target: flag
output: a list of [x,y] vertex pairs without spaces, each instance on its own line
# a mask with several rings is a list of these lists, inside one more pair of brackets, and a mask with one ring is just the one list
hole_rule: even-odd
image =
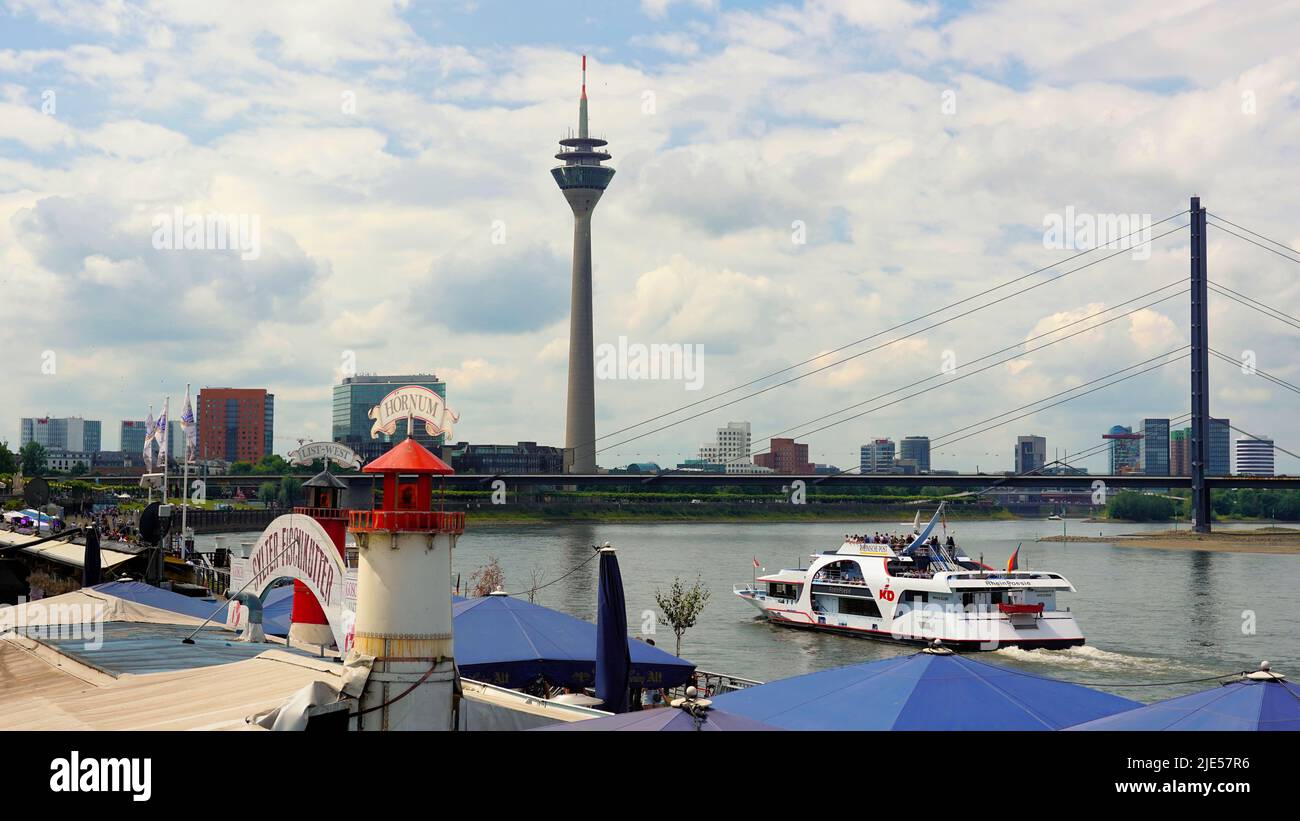
[[183,431],[186,445],[185,462],[192,462],[196,448],[197,429],[189,394],[189,388],[187,384],[185,403],[180,420],[180,424]]
[[755,556],[753,559],[753,566],[757,569],[761,569],[761,565],[759,561]]
[[143,451],[143,458],[147,469],[152,473],[153,468],[152,447],[154,440],[155,421],[154,420],[151,405],[145,424],[145,433]]
[[156,422],[154,435],[155,439],[159,444],[159,459],[161,463],[165,465],[167,461],[169,448],[168,441],[169,435],[167,415],[168,416],[169,397],[165,398],[163,408]]
[[1018,556],[1020,546],[1019,544],[1008,560],[1006,570],[1009,572],[1019,569]]

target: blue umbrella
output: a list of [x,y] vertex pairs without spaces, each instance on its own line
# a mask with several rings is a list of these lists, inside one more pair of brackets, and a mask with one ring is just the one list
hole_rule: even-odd
[[786,729],[816,730],[1054,730],[1142,706],[1138,702],[1077,685],[1036,676],[955,655],[945,648],[928,649],[915,654],[860,664],[785,679],[718,696],[712,701],[716,707]]
[[694,714],[680,708],[658,708],[593,719],[551,725],[537,729],[542,730],[575,731],[775,731],[779,728],[732,713],[711,709],[700,710]]
[[[549,685],[582,688],[593,686],[596,673],[597,625],[554,610],[502,594],[458,600],[453,602],[454,649],[457,666],[464,677],[508,688],[524,688],[543,678]],[[675,687],[690,682],[695,665],[642,641],[625,638],[631,661],[630,686],[658,689]]]
[[616,714],[629,712],[629,690],[630,662],[628,646],[625,596],[615,549],[607,543],[600,549],[599,565],[595,693],[604,701],[604,709]]
[[1128,730],[1215,731],[1300,731],[1300,687],[1271,672],[1265,664],[1260,671],[1209,690],[1158,702],[1116,715],[1086,722],[1068,729],[1090,731]]

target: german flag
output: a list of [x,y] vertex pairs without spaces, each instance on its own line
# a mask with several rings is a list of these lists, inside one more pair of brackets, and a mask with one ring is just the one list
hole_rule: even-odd
[[1007,573],[1019,569],[1018,557],[1020,546],[1018,543],[1017,547],[1008,560],[1006,569]]

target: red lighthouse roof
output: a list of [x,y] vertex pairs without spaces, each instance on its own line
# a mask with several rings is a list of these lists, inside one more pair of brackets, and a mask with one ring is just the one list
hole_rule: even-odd
[[396,445],[384,455],[364,466],[362,470],[367,473],[417,475],[440,475],[453,474],[454,470],[446,463],[416,441],[408,437]]

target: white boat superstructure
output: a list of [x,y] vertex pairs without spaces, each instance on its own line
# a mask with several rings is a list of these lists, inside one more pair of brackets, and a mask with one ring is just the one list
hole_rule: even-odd
[[943,542],[931,535],[939,516],[938,512],[927,527],[904,546],[857,539],[848,539],[837,549],[814,555],[807,568],[787,569],[757,577],[751,585],[737,585],[734,592],[775,624],[909,643],[927,643],[937,639],[957,650],[992,650],[1008,646],[1055,649],[1085,644],[1085,640],[1069,608],[1057,609],[1056,594],[1076,591],[1069,581],[1056,572],[1012,569],[1001,572],[959,554],[951,538]]

